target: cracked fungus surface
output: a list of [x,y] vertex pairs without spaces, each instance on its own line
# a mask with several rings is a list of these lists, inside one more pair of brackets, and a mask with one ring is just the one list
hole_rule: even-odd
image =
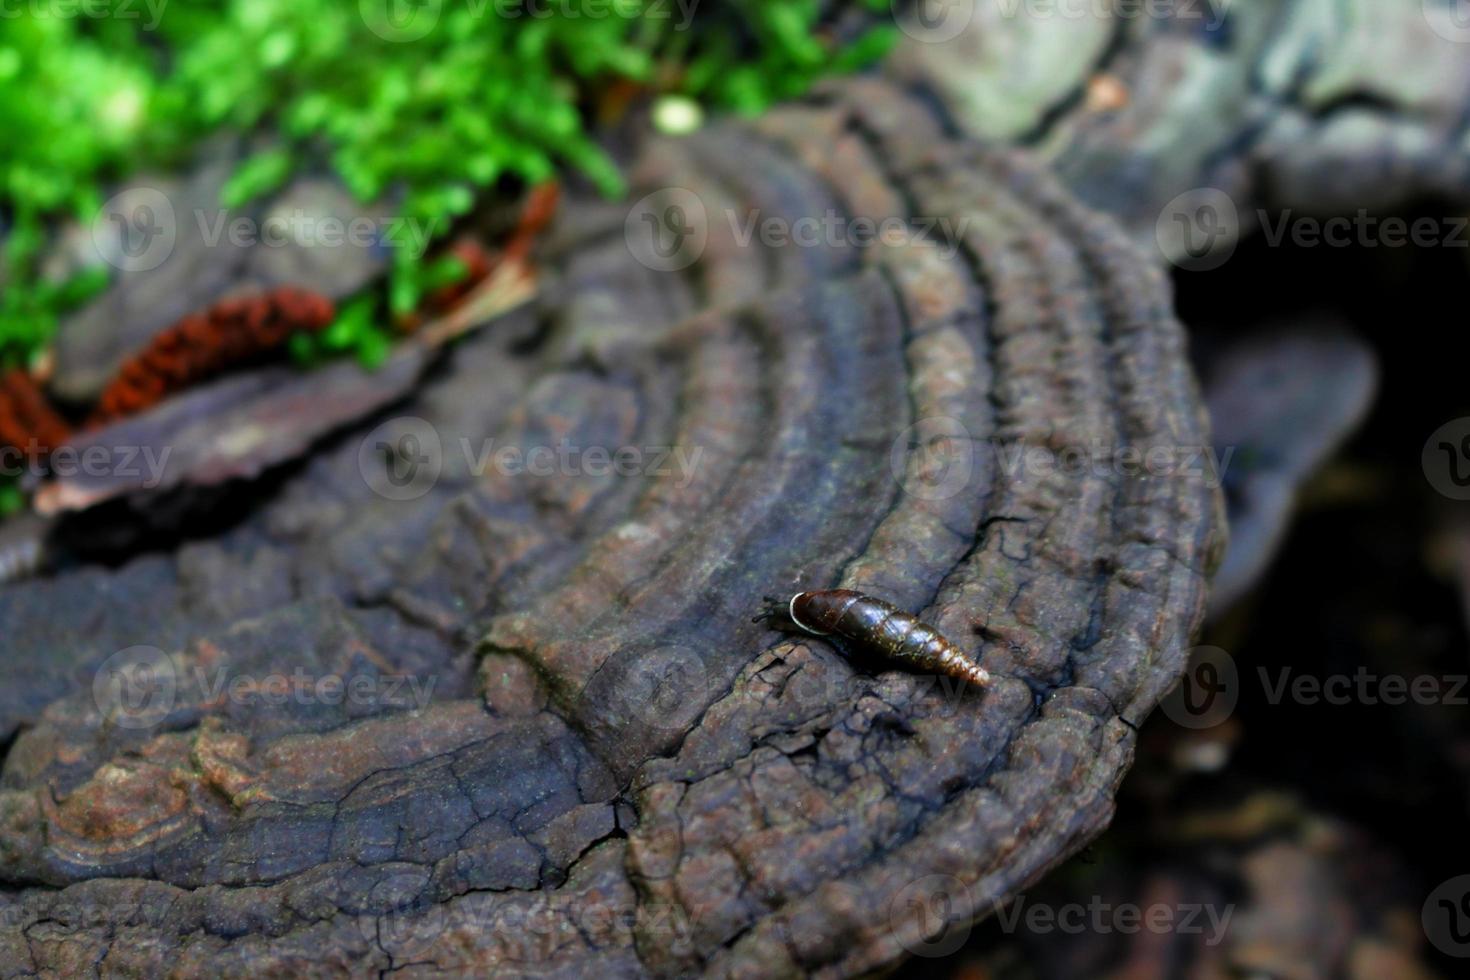
[[[359,472],[359,434],[326,446],[233,530],[111,569],[85,568],[0,590],[6,651],[0,671],[0,721],[11,742],[0,790],[0,961],[8,971],[222,974],[523,970],[549,974],[849,975],[896,961],[934,926],[907,910],[926,880],[946,881],[954,920],[981,915],[1102,830],[1134,745],[1134,728],[1180,671],[1218,543],[1216,493],[1195,477],[1006,466],[1016,448],[1199,446],[1207,439],[1162,275],[1120,233],[1024,158],[954,138],[923,103],[880,81],[858,81],[765,117],[643,147],[630,169],[637,198],[679,187],[701,202],[702,254],[676,273],[640,264],[625,238],[627,208],[572,199],[549,239],[540,299],[461,346],[400,411],[433,425],[445,448],[438,482],[411,501],[375,495]],[[846,659],[817,639],[784,636],[749,621],[763,594],[797,584],[858,589],[919,613],[995,676],[984,695]],[[495,445],[678,446],[701,451],[687,477],[475,474],[459,447]],[[896,234],[868,246],[739,244],[740,215],[901,217],[949,230],[931,243]],[[138,643],[164,650],[173,687],[157,718],[126,726],[100,712],[92,680],[111,654]],[[219,675],[256,678],[296,672],[372,680],[370,696],[335,700],[232,695],[212,685]],[[957,491],[936,492],[957,445],[974,449]],[[939,416],[966,436],[935,449],[924,422]]]

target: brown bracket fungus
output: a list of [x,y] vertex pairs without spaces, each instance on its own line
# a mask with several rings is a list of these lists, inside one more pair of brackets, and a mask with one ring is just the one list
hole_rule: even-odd
[[[1026,156],[957,139],[922,101],[869,79],[760,118],[645,147],[631,165],[633,211],[572,197],[553,232],[537,300],[461,346],[375,429],[323,442],[235,527],[109,568],[83,567],[1,589],[0,719],[12,742],[0,787],[0,873],[6,882],[0,960],[16,971],[246,975],[398,969],[563,974],[851,975],[895,963],[942,925],[912,909],[941,893],[950,922],[983,916],[1103,829],[1142,720],[1181,671],[1221,539],[1216,488],[1176,461],[1208,440],[1163,276],[1107,218],[1082,206]],[[750,623],[764,593],[799,583],[865,590],[920,615],[993,675],[983,698],[957,698],[942,679],[851,663],[824,645]],[[592,467],[583,453],[534,470],[539,448],[636,448],[636,472]]]

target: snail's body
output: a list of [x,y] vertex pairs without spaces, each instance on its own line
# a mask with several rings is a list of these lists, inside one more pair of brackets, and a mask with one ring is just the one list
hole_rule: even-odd
[[913,670],[933,671],[983,686],[989,683],[990,675],[936,630],[916,617],[883,600],[852,590],[838,589],[797,593],[789,600],[786,611],[792,623],[801,630],[817,636],[836,636],[863,652],[897,662]]

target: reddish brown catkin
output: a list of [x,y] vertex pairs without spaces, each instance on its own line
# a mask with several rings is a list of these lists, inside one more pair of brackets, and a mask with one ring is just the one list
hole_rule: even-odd
[[852,590],[837,589],[797,593],[787,604],[786,613],[792,623],[805,632],[819,636],[834,636],[846,641],[862,652],[893,661],[913,670],[933,671],[983,686],[989,683],[990,675],[931,626],[887,602]]
[[147,409],[175,392],[281,347],[295,331],[316,332],[328,326],[335,317],[334,305],[326,296],[287,285],[259,295],[222,300],[202,312],[189,315],[156,336],[142,351],[128,360],[104,391],[90,419],[92,425],[105,424]]
[[0,375],[0,443],[11,446],[34,459],[43,458],[70,438],[71,427],[57,414],[33,379],[26,371],[17,368]]
[[534,242],[554,215],[560,196],[559,185],[553,181],[537,185],[529,194],[517,222],[502,251],[492,254],[475,237],[465,236],[453,242],[444,253],[460,260],[466,266],[466,275],[458,281],[439,288],[425,297],[419,308],[397,319],[397,327],[404,333],[415,332],[427,319],[448,314],[462,302],[504,262],[526,263]]
[[531,192],[523,209],[516,229],[505,250],[505,259],[523,261],[527,259],[532,245],[550,223],[556,211],[560,196],[560,185],[552,181],[535,186]]

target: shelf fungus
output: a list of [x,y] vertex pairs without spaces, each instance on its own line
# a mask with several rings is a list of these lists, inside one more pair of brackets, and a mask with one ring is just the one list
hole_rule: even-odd
[[[1244,214],[1261,203],[1307,211],[1469,195],[1463,56],[1416,9],[1322,23],[1301,0],[1237,6],[1211,31],[1163,17],[1121,32],[1114,18],[1079,22],[1071,44],[1031,18],[977,17],[953,42],[903,38],[877,74],[822,82],[809,99],[667,139],[631,126],[613,140],[635,205],[614,206],[571,184],[536,249],[536,294],[513,253],[443,325],[427,324],[374,376],[343,364],[306,377],[278,368],[218,379],[69,444],[174,452],[160,479],[81,473],[52,485],[58,532],[97,501],[177,505],[199,486],[235,492],[204,531],[156,536],[103,564],[61,554],[46,577],[0,586],[0,741],[7,742],[0,796],[1,959],[30,974],[218,975],[416,973],[645,976],[851,976],[882,972],[1006,903],[1106,827],[1142,721],[1181,674],[1222,542],[1218,481],[1187,466],[1209,439],[1163,267],[1183,260],[1206,187]],[[984,697],[958,699],[897,674],[861,672],[748,621],[770,582],[831,582],[893,603],[959,643],[980,623],[991,678]],[[123,281],[59,342],[60,388],[77,401],[132,355],[146,361],[109,415],[144,407],[177,366],[146,338],[242,274],[232,250],[182,247],[179,260]],[[1373,99],[1342,98],[1355,51],[1408,52],[1435,70],[1373,72]],[[387,447],[427,476],[402,486],[382,478]],[[309,265],[286,253],[274,263],[334,298]],[[1016,70],[1047,85],[996,87]],[[827,631],[822,615],[796,608],[796,622]]]
[[[447,348],[431,370],[390,360],[366,399],[354,368],[291,381],[281,368],[218,380],[112,427],[113,440],[163,440],[185,464],[219,474],[220,519],[93,564],[60,556],[46,577],[0,587],[0,738],[9,740],[0,795],[0,875],[8,889],[0,943],[31,971],[234,976],[384,970],[465,973],[842,976],[881,971],[930,940],[936,908],[954,925],[986,914],[1102,831],[1142,720],[1181,672],[1218,546],[1218,490],[1189,471],[1036,464],[1035,455],[1104,446],[1129,455],[1204,443],[1202,410],[1163,276],[1109,217],[1084,206],[1028,155],[956,136],[930,102],[874,77],[829,86],[811,100],[627,147],[628,207],[570,186],[535,254],[542,287],[533,299]],[[891,671],[865,672],[749,621],[772,582],[831,582],[922,614],[933,633],[963,644],[982,621],[990,683],[978,698]],[[243,418],[267,445],[223,456],[210,411]],[[813,597],[797,622],[836,631]],[[385,467],[414,464],[410,485],[382,479]],[[136,483],[125,499],[140,508],[151,490]],[[902,619],[909,641],[931,635]]]

